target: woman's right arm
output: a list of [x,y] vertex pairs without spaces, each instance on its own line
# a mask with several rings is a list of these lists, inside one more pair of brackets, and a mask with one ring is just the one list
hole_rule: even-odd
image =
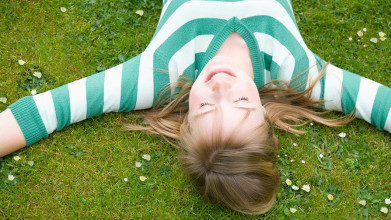
[[19,149],[27,145],[26,144],[26,143],[23,133],[10,109],[6,109],[6,110],[0,113],[0,157],[2,157]]

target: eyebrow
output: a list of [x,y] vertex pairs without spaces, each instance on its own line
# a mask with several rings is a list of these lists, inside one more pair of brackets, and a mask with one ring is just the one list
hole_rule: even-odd
[[[200,117],[213,112],[217,109],[216,107],[212,109],[201,113],[196,114],[194,117],[194,119],[198,119]],[[233,108],[244,109],[250,111],[252,111],[256,109],[256,107],[251,107],[245,106],[247,107],[241,106],[236,106]]]

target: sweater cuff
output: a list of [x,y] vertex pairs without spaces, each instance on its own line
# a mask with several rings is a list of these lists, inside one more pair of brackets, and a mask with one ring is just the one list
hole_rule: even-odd
[[43,138],[48,137],[48,134],[45,126],[41,118],[34,100],[31,96],[23,98],[12,104],[8,107],[12,112],[20,127],[26,140],[27,146],[31,145],[36,142]]

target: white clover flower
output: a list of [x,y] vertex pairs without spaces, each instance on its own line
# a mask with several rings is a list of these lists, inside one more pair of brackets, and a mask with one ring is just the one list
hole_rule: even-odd
[[31,90],[31,94],[34,95],[38,94],[36,93],[38,92],[34,89],[35,90]]
[[322,154],[320,154],[319,157],[322,158],[325,156]]
[[329,194],[327,196],[328,200],[332,201],[334,199],[333,195]]
[[293,143],[293,147],[294,145],[295,147],[299,145],[297,143]]
[[302,187],[302,191],[303,190],[307,192],[310,192],[310,185],[303,185]]
[[384,37],[380,37],[380,40],[383,41],[387,38]]
[[61,12],[66,12],[68,10],[64,7],[60,7]]
[[363,28],[363,31],[366,32],[367,30],[367,28]]
[[9,181],[12,181],[16,178],[12,175],[10,174],[9,173],[8,178]]
[[349,41],[352,41],[354,39],[351,37],[349,37]]
[[28,161],[28,165],[33,166],[34,165],[34,161]]
[[15,161],[19,161],[20,159],[20,157],[19,156],[14,156],[13,158]]
[[360,38],[361,37],[363,36],[363,32],[362,31],[358,31],[357,34]]
[[136,13],[137,14],[141,16],[143,16],[144,12],[143,10],[137,10]]
[[385,204],[387,204],[387,205],[391,204],[391,199],[387,198],[385,200]]
[[338,134],[341,138],[342,138],[346,137],[346,133],[342,132]]
[[135,162],[135,166],[137,167],[141,167],[142,164],[139,162]]
[[380,37],[384,37],[386,34],[384,32],[380,32],[378,33]]
[[374,43],[377,43],[378,41],[378,39],[376,38],[371,38],[370,41]]
[[303,164],[307,163],[303,160],[301,160],[301,163]]
[[25,63],[26,62],[22,60],[18,60],[19,65],[24,65]]
[[147,178],[145,176],[141,176],[138,178],[142,181],[145,181]]
[[288,185],[291,185],[292,183],[293,182],[289,179],[286,179],[285,183]]
[[291,188],[296,191],[299,190],[299,187],[295,185],[294,184]]
[[294,208],[290,208],[290,212],[293,213],[294,213],[298,210]]
[[5,97],[0,97],[0,102],[1,102],[5,104],[7,102],[7,98]]
[[148,161],[150,161],[151,158],[149,154],[145,154],[141,157],[144,159]]
[[127,182],[128,180],[128,178],[124,178],[124,182]]
[[366,204],[366,201],[364,200],[360,200],[359,203],[360,204],[363,206],[367,205]]
[[388,213],[388,208],[387,207],[383,207],[379,210],[382,212],[386,214]]
[[33,73],[33,77],[34,76],[38,78],[41,78],[42,77],[42,73],[38,71],[37,71]]

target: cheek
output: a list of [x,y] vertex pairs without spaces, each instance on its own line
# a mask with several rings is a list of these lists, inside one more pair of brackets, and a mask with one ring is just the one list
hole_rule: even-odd
[[260,102],[260,98],[258,90],[254,82],[252,81],[246,81],[239,87],[244,90],[241,91],[252,100],[257,101],[259,100]]
[[189,111],[193,111],[202,100],[202,97],[204,97],[204,93],[205,93],[203,89],[196,85],[192,85],[194,86],[192,87],[189,95]]

